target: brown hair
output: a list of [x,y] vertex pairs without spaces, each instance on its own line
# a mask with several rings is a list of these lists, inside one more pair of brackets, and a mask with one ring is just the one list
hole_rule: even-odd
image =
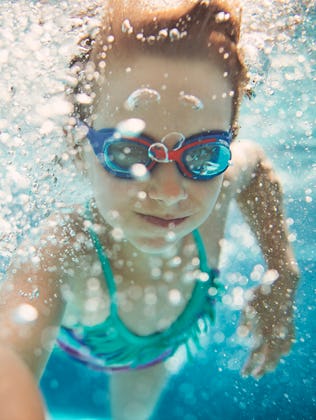
[[[144,0],[108,0],[104,16],[95,40],[88,37],[82,40],[87,50],[81,57],[81,61],[85,63],[77,90],[92,96],[94,102],[97,83],[101,80],[100,73],[109,71],[112,59],[116,60],[136,51],[154,54],[170,55],[175,57],[184,56],[202,59],[206,59],[211,55],[216,55],[221,59],[233,85],[234,94],[231,125],[235,130],[240,102],[247,82],[247,72],[241,52],[238,47],[240,28],[241,11],[237,0],[185,0],[173,2],[169,5],[155,6],[156,1]],[[76,109],[82,119],[87,119],[93,111],[93,106],[79,104]],[[79,62],[77,57],[73,62]],[[89,75],[85,74],[89,68]]]

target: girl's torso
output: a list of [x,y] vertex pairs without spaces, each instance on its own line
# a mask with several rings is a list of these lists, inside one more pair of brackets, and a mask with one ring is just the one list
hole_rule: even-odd
[[[198,251],[193,235],[188,235],[183,241],[180,248],[171,253],[169,257],[150,256],[143,260],[137,253],[127,258],[121,253],[119,244],[110,246],[104,238],[108,237],[107,227],[103,232],[101,227],[100,241],[107,253],[115,281],[117,296],[118,311],[121,319],[131,330],[140,335],[147,335],[164,329],[174,322],[183,311],[191,297],[196,281],[196,277],[199,267]],[[64,289],[67,305],[63,321],[64,326],[71,327],[79,323],[84,325],[91,326],[101,323],[109,316],[111,300],[99,257],[88,233],[81,231],[81,250],[75,264],[69,269]],[[220,254],[220,241],[223,237],[224,227],[224,218],[227,211],[223,204],[216,208],[211,219],[198,229],[207,255],[207,262],[210,267],[217,268]]]
[[[79,312],[68,313],[65,318],[70,317],[70,321],[73,326],[63,326],[58,342],[63,349],[82,362],[99,369],[112,370],[121,370],[146,367],[159,362],[173,354],[183,343],[188,347],[189,341],[198,345],[200,333],[207,331],[210,323],[214,317],[214,302],[209,293],[210,289],[216,290],[216,283],[217,271],[209,268],[207,264],[207,258],[201,237],[197,229],[192,234],[199,255],[191,258],[189,263],[184,267],[178,255],[171,255],[167,261],[169,270],[166,277],[160,261],[152,261],[151,277],[157,270],[152,281],[158,283],[158,287],[152,287],[148,286],[144,289],[134,285],[134,276],[129,276],[133,286],[119,290],[110,261],[105,253],[98,236],[91,227],[90,234],[97,251],[108,293],[108,303],[105,318],[96,319],[103,312],[105,300],[103,294],[85,296],[83,314],[95,312],[98,316],[80,320]],[[101,291],[98,277],[89,277],[88,282],[88,287]],[[192,252],[193,248],[192,244],[184,244],[184,256],[188,257]],[[181,311],[172,319],[170,307],[180,305]],[[182,292],[190,290],[190,296],[184,295],[176,286],[178,278],[183,283]],[[149,323],[143,321],[148,318],[155,329],[147,332],[143,325],[148,328]],[[163,280],[174,284],[173,288],[163,285]],[[132,314],[132,322],[127,322],[126,314]],[[129,269],[133,268],[132,260],[128,262]],[[176,265],[179,270],[177,274],[173,269]],[[136,331],[135,326],[141,326]]]
[[[179,324],[191,314],[197,322],[199,314],[194,309],[195,302],[201,306],[200,311],[204,311],[201,295],[201,289],[197,288],[197,279],[201,270],[198,247],[192,235],[188,235],[179,243],[176,250],[163,258],[147,255],[145,259],[136,250],[128,253],[126,246],[111,239],[109,228],[94,217],[92,221],[97,231],[101,248],[106,251],[106,257],[112,270],[115,293],[117,316],[119,320],[115,327],[122,324],[125,331],[135,336],[147,337],[151,335],[169,333],[173,327],[178,328]],[[87,331],[94,330],[95,336],[102,335],[104,329],[113,324],[111,317],[111,306],[113,302],[106,276],[100,262],[100,258],[97,254],[95,246],[86,228],[76,234],[81,237],[76,263],[72,265],[65,290],[67,301],[67,307],[63,322],[64,326],[71,329],[81,325]],[[229,204],[237,189],[238,184],[234,175],[236,168],[226,174],[222,190],[214,210],[209,218],[198,228],[205,252],[205,263],[215,269],[218,264]]]

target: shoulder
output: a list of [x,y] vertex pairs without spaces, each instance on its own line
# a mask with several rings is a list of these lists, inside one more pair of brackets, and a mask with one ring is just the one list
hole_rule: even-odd
[[257,143],[251,140],[243,139],[237,139],[231,144],[232,158],[232,164],[225,173],[224,180],[224,184],[228,185],[234,195],[243,190],[250,184],[260,165],[264,165],[267,167],[271,167],[269,160],[268,160],[262,147]]

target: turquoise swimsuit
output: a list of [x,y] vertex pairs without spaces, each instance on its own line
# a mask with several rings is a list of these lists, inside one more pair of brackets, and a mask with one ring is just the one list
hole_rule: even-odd
[[190,299],[182,313],[178,317],[167,329],[148,335],[138,335],[129,329],[119,317],[115,282],[109,260],[104,252],[98,237],[94,230],[90,227],[89,232],[99,257],[111,301],[110,314],[104,322],[94,326],[77,325],[72,328],[62,327],[57,341],[60,347],[77,360],[95,369],[109,371],[140,369],[159,363],[174,354],[178,347],[185,344],[190,354],[189,343],[192,342],[199,346],[199,336],[209,330],[210,323],[214,320],[214,300],[209,293],[210,287],[216,287],[214,281],[218,274],[217,270],[208,268],[206,255],[203,243],[199,232],[195,230],[193,235],[198,251],[200,263],[200,270],[208,274],[205,281],[197,280]]

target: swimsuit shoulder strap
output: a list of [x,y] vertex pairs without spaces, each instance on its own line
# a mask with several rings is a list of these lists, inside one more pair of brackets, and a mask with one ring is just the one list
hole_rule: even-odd
[[[111,299],[111,304],[117,307],[116,298],[116,287],[113,273],[111,267],[109,259],[104,251],[97,234],[94,230],[92,226],[88,226],[88,231],[92,240],[99,258],[102,268],[104,276],[109,292]],[[212,279],[218,275],[218,271],[209,267],[207,260],[207,256],[203,241],[198,229],[195,229],[192,233],[194,239],[196,244],[200,261],[200,267],[201,271],[209,273]],[[86,216],[89,221],[92,222],[92,216],[89,201],[86,204]]]
[[197,247],[200,263],[200,268],[202,272],[206,272],[210,274],[212,278],[217,277],[219,273],[217,269],[211,268],[208,263],[207,256],[205,248],[200,232],[196,228],[192,233],[194,239]]
[[[112,304],[116,304],[116,288],[114,278],[109,259],[105,253],[101,244],[98,236],[92,226],[88,226],[88,231],[94,245],[101,264],[104,276],[109,292],[111,299]],[[92,222],[92,215],[89,201],[86,204],[86,216],[89,221]]]

